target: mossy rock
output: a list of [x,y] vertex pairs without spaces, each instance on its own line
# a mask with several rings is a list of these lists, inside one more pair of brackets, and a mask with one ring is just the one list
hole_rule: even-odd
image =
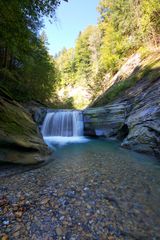
[[43,141],[43,139],[36,125],[31,118],[31,117],[20,104],[4,95],[0,97],[0,153],[0,161],[12,162],[16,163],[27,164],[33,164],[38,163],[45,160],[46,156],[48,155],[49,151],[47,147]]

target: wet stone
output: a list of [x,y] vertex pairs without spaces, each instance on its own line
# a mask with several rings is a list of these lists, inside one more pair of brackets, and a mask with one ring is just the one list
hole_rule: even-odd
[[56,232],[58,236],[62,235],[62,229],[59,227],[57,227],[56,230]]
[[74,198],[76,194],[76,192],[74,191],[68,191],[66,194],[66,196],[70,198]]
[[9,225],[9,221],[8,220],[4,220],[3,223],[3,225]]

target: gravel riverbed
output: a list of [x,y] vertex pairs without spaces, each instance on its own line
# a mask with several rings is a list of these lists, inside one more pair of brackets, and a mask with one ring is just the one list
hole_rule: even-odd
[[117,142],[108,142],[100,140],[94,140],[84,144],[71,144],[61,147],[57,147],[52,161],[41,167],[29,167],[6,165],[0,165],[0,239],[5,240],[9,239],[14,240],[108,240],[125,239],[156,240],[160,240],[160,165],[157,160],[127,150],[121,149]]

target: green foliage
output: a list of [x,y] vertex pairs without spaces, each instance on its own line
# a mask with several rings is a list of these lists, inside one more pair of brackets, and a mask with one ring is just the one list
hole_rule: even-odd
[[142,3],[141,7],[142,11],[141,20],[141,30],[144,37],[148,39],[146,40],[151,40],[156,46],[159,37],[160,31],[160,1],[158,0],[143,0]]
[[140,1],[128,0],[116,0],[118,1],[110,0],[101,0],[98,9],[101,16],[101,20],[99,24],[100,29],[103,33],[100,62],[101,67],[106,71],[116,72],[119,67],[122,63],[124,57],[126,57],[140,47],[144,45],[145,42],[150,41],[154,42],[156,44],[158,40],[158,36],[160,32],[160,21],[158,17],[160,14],[160,2],[157,0],[144,0]]
[[102,44],[100,52],[101,53],[100,58],[100,62],[101,68],[105,70],[105,71],[109,71],[113,73],[117,71],[118,70],[120,61],[122,61],[122,58],[125,56],[124,53],[127,47],[127,46],[124,39],[119,32],[116,32],[113,27],[110,23],[108,23],[105,29],[105,32],[102,40]]
[[1,26],[0,31],[0,35],[1,43],[5,44],[8,47],[15,52],[28,51],[29,45],[30,45],[30,41],[32,41],[32,33],[37,33],[37,32],[42,26],[42,17],[44,16],[48,16],[53,17],[57,6],[60,2],[59,0],[51,0],[47,1],[43,0],[39,1],[34,1],[22,0],[24,1],[17,0],[6,2],[5,0],[1,0],[0,3],[0,24]]
[[133,44],[138,45],[140,44],[140,41],[145,41],[147,36],[150,38],[152,38],[151,34],[154,32],[159,33],[160,22],[159,18],[160,14],[160,4],[159,0],[143,0],[139,1],[131,0],[116,0],[118,1],[110,0],[101,0],[99,4],[98,10],[99,10],[101,17],[101,22],[106,24],[108,23],[112,24],[114,29],[124,35],[129,37]]
[[72,49],[67,49],[69,50],[64,49],[60,52],[56,59],[56,62],[58,66],[59,71],[61,74],[61,81],[59,82],[59,86],[66,86],[74,84],[75,78],[75,66],[74,53],[74,49],[70,48]]
[[[33,99],[41,101],[54,102],[54,107],[71,108],[69,107],[81,108],[85,107],[106,89],[109,85],[108,81],[119,69],[127,57],[137,51],[141,52],[144,58],[147,54],[146,46],[149,44],[158,47],[160,36],[160,0],[100,0],[98,8],[100,15],[100,19],[97,26],[89,26],[78,35],[74,48],[68,49],[63,49],[54,59],[49,56],[46,46],[47,40],[44,31],[40,37],[38,33],[43,25],[43,17],[46,16],[54,17],[56,7],[60,4],[60,0],[23,1],[17,0],[7,2],[3,0],[0,3],[0,86],[4,86],[10,94],[14,98],[20,101],[27,101]],[[121,92],[134,84],[134,77],[124,83],[121,83],[111,88],[109,99],[113,99]]]
[[89,104],[89,100],[95,91],[95,78],[98,72],[98,63],[100,43],[101,37],[100,32],[97,26],[88,26],[84,31],[80,33],[77,39],[76,44],[74,49],[67,49],[69,50],[64,49],[60,52],[56,58],[57,65],[60,72],[60,81],[57,85],[57,91],[60,91],[59,97],[62,102],[64,102],[64,106],[68,98],[72,97],[73,101],[73,106],[76,108],[83,108]]
[[82,72],[82,73],[87,74],[90,70],[91,61],[90,57],[91,55],[91,51],[89,47],[89,37],[92,31],[93,31],[93,27],[91,26],[89,26],[84,32],[80,33],[80,34],[76,42],[75,51],[75,52],[76,70]]
[[0,86],[5,86],[16,100],[25,101],[33,99],[43,101],[49,100],[52,95],[55,91],[54,86],[57,79],[57,72],[54,60],[49,55],[45,46],[46,38],[44,33],[39,37],[38,31],[43,25],[43,16],[50,16],[51,18],[54,16],[56,7],[60,4],[60,0],[38,1],[33,1],[23,0],[25,1],[16,0],[7,2],[3,0],[0,3],[0,26],[1,24],[0,33]]
[[23,60],[24,65],[23,66],[18,72],[22,79],[19,84],[19,88],[21,89],[21,96],[19,96],[23,99],[26,91],[28,94],[28,99],[36,99],[41,101],[45,100],[49,100],[49,99],[53,92],[53,88],[56,80],[56,73],[54,61],[49,56],[43,44],[39,43],[39,44],[35,49],[34,47],[30,56],[25,56]]
[[[107,83],[123,64],[124,60],[136,51],[138,51],[142,54],[142,58],[146,57],[148,53],[147,47],[148,43],[156,46],[158,45],[160,30],[160,0],[143,0],[139,1],[131,0],[101,0],[99,4],[98,9],[100,16],[99,24],[96,26],[90,26],[80,33],[76,41],[75,48],[67,50],[65,49],[60,53],[56,60],[60,73],[60,83],[57,88],[59,92],[63,93],[62,102],[66,102],[67,98],[71,96],[71,92],[75,91],[76,92],[73,96],[73,106],[80,108],[84,108],[87,104],[91,102],[99,95],[103,93],[110,83]],[[130,87],[134,84],[134,77],[132,79],[112,87],[109,95],[108,95],[109,101],[120,94],[124,90]],[[79,88],[83,89],[83,93],[79,90],[78,95],[76,91]]]

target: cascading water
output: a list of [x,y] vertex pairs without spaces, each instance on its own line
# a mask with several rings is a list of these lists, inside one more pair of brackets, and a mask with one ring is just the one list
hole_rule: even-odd
[[60,111],[56,112],[52,112],[48,113],[47,114],[42,127],[42,132],[43,136],[62,136],[66,137],[75,136],[83,136],[83,119],[82,112],[76,111]]
[[44,139],[49,146],[51,145],[51,141],[53,143],[58,143],[63,144],[67,142],[84,142],[89,141],[85,138],[81,136],[83,136],[83,127],[84,129],[83,122],[83,116],[81,111],[61,110],[63,111],[48,112],[45,118],[44,122],[42,126],[42,132]]

